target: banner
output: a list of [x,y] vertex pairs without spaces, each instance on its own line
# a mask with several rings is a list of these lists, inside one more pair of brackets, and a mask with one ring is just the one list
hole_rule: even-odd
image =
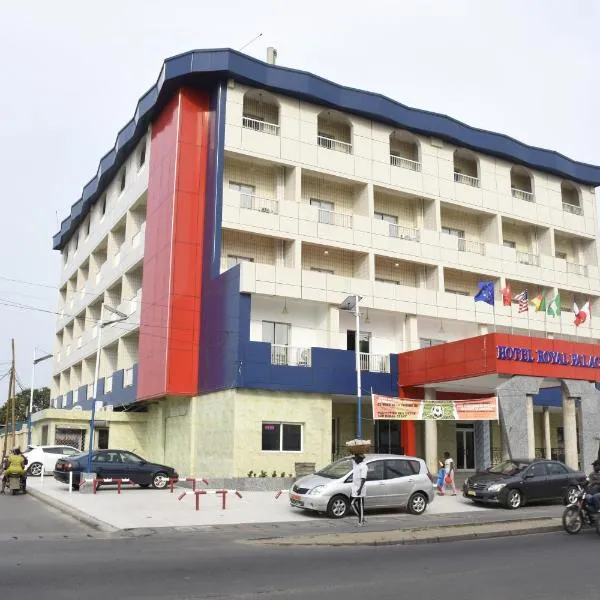
[[373,420],[443,420],[464,421],[499,420],[497,397],[493,396],[484,398],[464,400],[418,400],[383,396],[372,394]]

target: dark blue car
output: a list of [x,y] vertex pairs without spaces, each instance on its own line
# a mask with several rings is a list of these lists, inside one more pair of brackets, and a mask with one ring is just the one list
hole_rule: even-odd
[[[168,484],[170,478],[177,478],[178,475],[174,468],[149,462],[129,451],[108,449],[94,451],[92,455],[92,470],[99,478],[112,479],[126,478],[142,487],[152,487],[158,489],[164,489]],[[63,483],[69,483],[69,478],[71,471],[73,474],[73,488],[79,488],[82,473],[87,472],[89,453],[86,452],[75,456],[59,459],[56,464],[54,472],[55,479]]]

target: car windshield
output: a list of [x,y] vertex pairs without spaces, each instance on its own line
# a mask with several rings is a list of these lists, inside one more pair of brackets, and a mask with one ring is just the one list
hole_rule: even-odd
[[516,474],[520,472],[530,465],[528,463],[508,460],[501,463],[489,469],[490,474],[491,473],[507,475],[512,475]]
[[338,479],[343,477],[347,475],[352,469],[352,463],[351,459],[347,458],[335,462],[329,465],[317,473],[317,475],[328,478],[334,479]]

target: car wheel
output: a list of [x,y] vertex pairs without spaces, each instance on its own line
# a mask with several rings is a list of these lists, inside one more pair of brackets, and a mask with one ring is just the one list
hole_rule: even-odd
[[42,470],[43,468],[42,463],[37,462],[31,464],[28,470],[28,473],[30,476],[37,477],[41,476]]
[[154,489],[163,489],[167,487],[169,480],[168,474],[163,472],[159,472],[154,475],[152,479],[152,483],[151,484]]
[[428,502],[427,498],[424,494],[420,492],[415,492],[410,498],[408,502],[407,508],[408,512],[414,515],[420,515],[424,513],[427,507]]
[[574,503],[577,499],[578,493],[578,488],[574,486],[569,486],[566,491],[563,498],[563,502],[566,506],[567,505]]
[[562,519],[563,527],[567,533],[572,534],[576,534],[580,532],[583,526],[583,517],[580,510],[576,507],[572,507],[566,509],[563,514]]
[[342,518],[346,516],[349,510],[349,504],[348,500],[345,496],[341,495],[336,495],[330,499],[327,508],[327,515],[332,518]]
[[517,509],[521,507],[523,503],[523,498],[522,494],[519,490],[515,489],[509,489],[506,500],[506,507],[510,509]]

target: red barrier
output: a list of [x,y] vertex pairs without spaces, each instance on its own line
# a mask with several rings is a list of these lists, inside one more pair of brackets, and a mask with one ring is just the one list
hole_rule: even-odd
[[180,502],[186,495],[190,494],[194,494],[196,498],[195,504],[196,508],[196,512],[200,510],[200,496],[214,493],[216,495],[221,495],[222,499],[221,505],[224,511],[227,507],[227,494],[231,493],[235,494],[239,499],[243,498],[242,494],[237,490],[230,490],[223,489],[219,490],[200,490],[184,491],[177,497]]
[[137,484],[131,480],[127,478],[97,478],[92,481],[93,487],[93,492],[95,495],[100,484],[107,484],[116,483],[117,487],[117,493],[121,495],[122,483],[129,483],[133,486]]
[[209,481],[204,478],[180,477],[176,478],[169,478],[170,493],[174,493],[174,484],[179,481],[184,482],[192,482],[192,491],[196,491],[196,483],[201,482],[205,484],[205,485],[209,485]]

